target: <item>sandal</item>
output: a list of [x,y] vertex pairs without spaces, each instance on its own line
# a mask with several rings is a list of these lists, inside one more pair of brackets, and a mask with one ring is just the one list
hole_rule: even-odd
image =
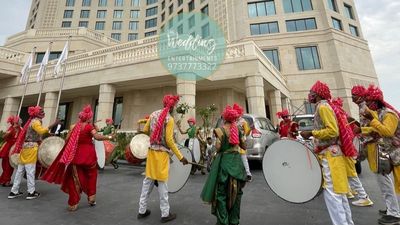
[[71,206],[69,205],[67,209],[68,209],[68,211],[72,212],[77,210],[78,206],[78,204],[76,205]]
[[89,206],[96,206],[96,204],[95,195],[88,197],[88,202]]

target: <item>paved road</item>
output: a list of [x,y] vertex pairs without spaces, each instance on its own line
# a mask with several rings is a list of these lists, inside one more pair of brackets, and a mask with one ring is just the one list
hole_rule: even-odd
[[[20,225],[28,223],[30,225],[68,225],[72,224],[91,225],[142,225],[159,224],[160,214],[157,189],[153,190],[149,204],[152,214],[148,218],[138,221],[136,217],[138,209],[138,203],[141,187],[143,167],[122,166],[117,170],[108,167],[99,174],[97,196],[97,206],[93,208],[89,207],[86,202],[86,196],[82,195],[83,199],[77,212],[70,212],[66,211],[67,195],[60,191],[58,186],[38,181],[37,190],[42,194],[39,199],[28,201],[23,198],[8,200],[7,196],[10,190],[9,188],[0,187],[0,206],[1,224],[8,225]],[[241,224],[246,225],[260,224],[267,225],[313,225],[322,224],[327,225],[331,224],[322,196],[318,197],[309,203],[298,205],[285,202],[273,194],[266,184],[259,166],[253,164],[254,181],[245,187],[242,203]],[[199,197],[206,176],[198,174],[192,176],[184,188],[179,192],[170,196],[171,211],[178,214],[177,220],[168,223],[175,225],[189,224],[193,225],[216,224],[216,218],[210,214],[210,206],[202,203]],[[384,208],[374,176],[368,170],[364,161],[361,179],[375,204],[373,207],[362,208],[352,207],[353,218],[356,225],[362,225],[377,224],[378,210]],[[26,184],[24,180],[22,187],[22,191],[26,192]]]

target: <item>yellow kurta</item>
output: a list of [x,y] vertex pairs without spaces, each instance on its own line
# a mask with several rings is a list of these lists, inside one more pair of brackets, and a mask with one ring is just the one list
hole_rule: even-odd
[[[367,153],[367,158],[369,165],[371,171],[375,173],[377,172],[376,150],[376,143],[373,142],[366,145]],[[377,130],[372,127],[363,127],[361,129],[362,131],[362,135],[367,136],[371,133],[373,132],[377,132]],[[370,114],[371,113],[375,119],[378,119],[378,115],[376,111],[369,110]]]
[[[168,180],[169,168],[169,162],[170,160],[168,152],[156,150],[150,148],[148,154],[146,164],[146,177],[156,180],[165,182]],[[166,126],[165,133],[164,133],[167,146],[177,157],[180,161],[183,157],[183,156],[177,147],[174,140],[174,118],[170,117]],[[150,135],[150,118],[144,127],[143,132]]]
[[[344,156],[332,156],[331,152],[329,151],[324,151],[324,153],[319,155],[320,158],[326,158],[328,162],[331,173],[332,180],[333,186],[333,192],[340,194],[345,194],[349,192],[349,186],[347,176],[346,165]],[[323,140],[327,140],[337,138],[339,135],[339,130],[334,113],[331,109],[324,105],[321,105],[318,112],[322,121],[324,128],[317,130],[313,130],[312,134],[316,139]]]
[[[20,154],[20,163],[23,164],[36,164],[37,160],[38,146],[37,144],[33,147],[27,148],[23,148]],[[42,135],[48,133],[48,128],[42,127],[42,125],[40,121],[38,120],[34,120],[31,124],[33,130],[39,134]]]
[[[381,122],[376,118],[374,118],[370,123],[369,125],[370,127],[368,131],[368,128],[363,129],[363,133],[372,130],[371,129],[371,128],[377,132],[382,137],[393,137],[396,131],[398,123],[398,117],[394,114],[390,112],[385,114]],[[370,163],[370,167],[373,172],[377,172],[376,154],[377,148],[376,143],[372,143],[372,144],[367,145],[368,151],[368,157],[369,163],[371,157],[372,166],[374,167],[371,167],[371,163]],[[393,169],[395,188],[396,193],[400,194],[400,166],[395,166]]]

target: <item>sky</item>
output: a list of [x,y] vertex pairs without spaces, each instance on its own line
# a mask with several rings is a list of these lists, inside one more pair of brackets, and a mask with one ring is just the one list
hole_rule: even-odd
[[[361,24],[364,37],[369,43],[372,56],[373,57],[376,71],[387,102],[400,109],[400,35],[400,0],[355,0],[356,7]],[[7,37],[16,33],[24,31],[31,1],[31,0],[9,0],[2,1],[0,11],[0,46],[3,45]]]

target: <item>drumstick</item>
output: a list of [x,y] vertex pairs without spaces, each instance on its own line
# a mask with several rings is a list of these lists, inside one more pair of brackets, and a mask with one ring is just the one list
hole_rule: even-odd
[[196,163],[192,162],[187,162],[190,164],[201,167],[206,168],[206,166]]

